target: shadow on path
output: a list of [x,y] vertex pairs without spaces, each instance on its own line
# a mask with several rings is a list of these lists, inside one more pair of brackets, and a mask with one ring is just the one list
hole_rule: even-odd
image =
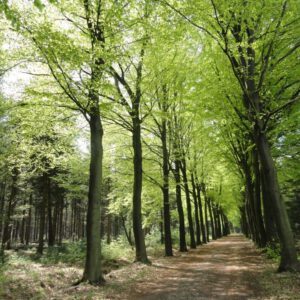
[[259,283],[256,278],[263,268],[263,259],[251,241],[240,235],[232,235],[212,242],[206,245],[201,246],[197,249],[191,250],[187,253],[173,258],[165,258],[153,264],[155,277],[141,281],[135,286],[135,290],[130,294],[128,299],[132,300],[136,299],[155,300],[164,299],[169,300],[183,299],[181,300],[196,299],[258,299],[260,292]]

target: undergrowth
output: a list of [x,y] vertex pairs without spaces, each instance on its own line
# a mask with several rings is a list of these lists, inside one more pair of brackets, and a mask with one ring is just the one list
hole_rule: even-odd
[[[86,242],[85,240],[82,240],[74,242],[66,242],[62,244],[64,245],[46,248],[44,253],[42,256],[34,253],[29,254],[29,258],[34,261],[47,265],[62,263],[73,265],[83,266],[85,260]],[[114,240],[109,244],[102,242],[102,258],[104,263],[108,261],[125,260],[133,260],[133,251],[123,239],[117,239],[119,240]],[[24,252],[18,256],[26,256],[26,252]]]
[[271,259],[277,262],[280,260],[281,251],[280,249],[280,245],[275,243],[271,243],[267,245],[268,246],[264,248],[263,251],[268,259]]

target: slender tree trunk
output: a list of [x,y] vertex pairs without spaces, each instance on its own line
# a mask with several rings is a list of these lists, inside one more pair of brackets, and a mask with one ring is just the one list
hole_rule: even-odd
[[30,194],[29,201],[29,210],[28,217],[26,221],[25,238],[25,242],[26,246],[28,246],[30,241],[31,233],[31,227],[32,211],[32,194]]
[[10,195],[8,201],[5,218],[4,221],[4,226],[2,240],[2,249],[10,249],[11,233],[12,230],[11,217],[13,213],[15,205],[16,205],[16,197],[18,192],[17,181],[18,176],[18,172],[17,170],[13,170],[12,180],[11,187]]
[[201,199],[201,188],[199,184],[197,182],[196,187],[197,196],[199,208],[200,221],[202,237],[202,241],[203,243],[207,243],[207,234],[204,222],[203,209],[203,207]]
[[204,210],[205,214],[205,218],[206,232],[207,242],[211,241],[210,240],[209,233],[209,228],[208,213],[209,215],[208,200],[206,196],[205,195],[205,200],[204,198],[205,204]]
[[144,232],[142,226],[142,203],[141,199],[142,191],[142,153],[141,132],[141,128],[140,121],[138,117],[138,112],[136,110],[135,114],[132,119],[133,129],[132,139],[132,143],[134,154],[133,160],[134,170],[133,200],[133,231],[135,240],[136,256],[135,260],[143,263],[147,263],[149,262],[146,251]]
[[53,223],[52,206],[52,201],[50,191],[51,186],[50,185],[50,178],[48,181],[48,201],[47,205],[48,217],[48,246],[54,246],[55,240],[55,232],[53,227]]
[[58,223],[59,228],[58,233],[58,245],[62,246],[63,236],[63,226],[64,208],[64,196],[59,194],[60,199],[59,200],[59,219]]
[[211,226],[212,238],[214,241],[216,238],[216,234],[214,221],[212,207],[212,202],[210,198],[207,198],[208,209],[209,213]]
[[40,200],[39,209],[40,220],[39,221],[39,228],[38,245],[37,252],[40,256],[41,255],[43,254],[44,246],[44,235],[45,231],[46,211],[46,206],[48,202],[49,193],[48,188],[49,190],[49,181],[48,174],[44,171],[42,178],[42,190],[43,188],[42,195],[42,199]]
[[101,239],[100,235],[101,201],[102,172],[103,150],[102,142],[103,136],[103,130],[100,117],[98,102],[95,100],[95,105],[90,115],[90,119],[89,123],[90,127],[90,142],[91,148],[90,171],[89,185],[87,219],[86,232],[87,240],[87,246],[85,266],[83,277],[83,280],[93,284],[101,284],[104,280],[102,276],[101,261]]
[[[165,245],[165,255],[168,256],[173,256],[172,244],[171,227],[170,205],[169,192],[169,157],[167,145],[167,126],[166,121],[167,120],[163,119],[161,129],[162,155],[163,153],[163,189],[162,187],[163,194],[163,198],[164,230],[165,235],[164,239]],[[166,111],[166,109],[163,110]]]
[[193,250],[194,249],[196,248],[196,244],[194,230],[192,214],[192,211],[191,202],[189,189],[187,177],[186,164],[185,159],[182,159],[180,165],[184,183],[184,186],[186,197],[187,210],[189,227],[190,239],[190,246]]
[[194,211],[195,216],[196,230],[196,243],[197,245],[201,245],[200,225],[199,214],[198,200],[197,198],[196,187],[194,175],[195,174],[191,173],[192,192],[194,203],[195,208]]
[[175,165],[175,170],[173,171],[175,179],[176,185],[176,199],[177,209],[179,221],[179,231],[180,251],[182,252],[186,252],[187,250],[186,240],[185,233],[185,227],[184,212],[182,203],[181,190],[180,168],[180,161],[176,159],[174,163]]

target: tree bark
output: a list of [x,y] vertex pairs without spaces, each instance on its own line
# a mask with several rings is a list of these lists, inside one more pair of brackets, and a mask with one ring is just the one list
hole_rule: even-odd
[[204,221],[203,211],[203,207],[201,199],[201,189],[200,184],[197,183],[196,185],[196,189],[198,202],[199,209],[200,221],[202,237],[202,241],[203,243],[207,243],[207,234]]
[[189,227],[190,239],[190,246],[193,250],[194,249],[196,248],[196,244],[194,230],[192,214],[192,210],[191,203],[190,194],[187,177],[186,164],[185,159],[182,159],[180,163],[180,166],[183,178],[185,192],[186,198],[187,210]]
[[49,180],[47,172],[44,172],[42,176],[42,199],[40,200],[39,209],[39,215],[40,217],[39,222],[39,226],[38,245],[37,252],[40,256],[41,255],[43,254],[44,246],[44,236],[45,230],[46,210],[46,206],[48,202],[49,193],[48,188],[49,190]]
[[196,230],[196,243],[197,245],[201,245],[200,225],[199,215],[198,198],[197,200],[196,185],[194,175],[195,174],[191,173],[192,192],[194,203],[195,208],[194,211],[195,216]]
[[179,221],[179,231],[180,251],[182,252],[186,252],[187,250],[186,240],[185,233],[185,227],[184,212],[182,203],[181,190],[180,168],[180,161],[176,159],[174,163],[175,165],[175,170],[173,170],[174,178],[175,176],[176,188],[176,199],[177,209]]
[[216,234],[214,221],[212,207],[212,202],[210,198],[208,196],[207,200],[208,208],[210,219],[211,229],[212,235],[212,239],[215,240],[216,238]]
[[268,186],[268,189],[272,203],[273,212],[275,216],[276,225],[281,245],[281,259],[278,271],[300,271],[300,265],[297,259],[297,254],[294,241],[293,235],[285,206],[282,197],[281,197],[277,174],[274,162],[272,158],[270,147],[266,136],[259,121],[256,125],[256,143],[261,163],[263,175],[265,180],[266,186]]
[[142,203],[141,199],[142,191],[142,153],[141,132],[141,128],[140,121],[138,115],[138,107],[134,114],[132,118],[133,129],[132,136],[132,143],[134,155],[133,157],[134,173],[133,196],[133,209],[132,213],[133,225],[133,231],[135,240],[135,244],[136,254],[135,260],[144,263],[149,263],[146,251],[144,232],[142,226]]
[[[165,256],[173,256],[172,244],[171,227],[170,205],[169,192],[169,157],[167,143],[167,126],[166,121],[167,120],[163,119],[161,129],[161,135],[163,163],[163,185],[162,189],[163,193],[163,200],[164,230]],[[162,105],[164,109],[163,110],[165,113],[167,110],[164,102]]]
[[83,276],[83,280],[93,284],[101,284],[104,280],[102,276],[101,261],[101,240],[100,236],[101,196],[102,174],[103,154],[103,145],[102,147],[103,131],[99,109],[97,100],[96,102],[92,112],[90,114],[90,119],[89,123],[90,127],[90,141],[91,153],[90,166],[89,189],[88,198],[87,221],[86,229],[87,245],[85,267]]

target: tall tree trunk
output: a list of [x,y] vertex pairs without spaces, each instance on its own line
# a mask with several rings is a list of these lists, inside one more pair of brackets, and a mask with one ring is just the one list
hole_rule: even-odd
[[48,175],[45,171],[42,176],[42,199],[40,199],[39,210],[39,215],[40,217],[39,222],[39,226],[38,245],[37,252],[40,256],[41,255],[43,254],[44,246],[44,235],[45,231],[46,211],[46,206],[48,202],[49,193],[48,188],[49,190],[49,180]]
[[258,154],[256,149],[254,149],[253,152],[253,157],[254,177],[254,188],[255,192],[254,199],[254,207],[257,225],[260,236],[260,242],[259,246],[261,247],[265,247],[267,243],[265,227],[264,226],[261,208],[261,187],[260,172],[259,159]]
[[180,168],[180,161],[176,159],[174,163],[175,165],[175,170],[173,170],[174,178],[175,176],[176,188],[176,199],[177,209],[179,221],[179,231],[180,251],[182,252],[186,252],[187,250],[186,240],[185,233],[185,227],[184,212],[182,203],[181,190]]
[[209,214],[210,218],[211,229],[212,235],[212,239],[215,240],[216,238],[216,234],[214,221],[212,207],[212,201],[209,197],[207,198],[208,202],[207,200]]
[[211,241],[210,240],[209,233],[209,224],[208,217],[209,211],[208,204],[208,200],[206,196],[204,196],[205,205],[204,209],[205,215],[205,220],[206,230],[206,234],[207,242]]
[[16,197],[18,192],[17,181],[18,175],[18,171],[15,169],[13,169],[12,174],[12,179],[10,195],[8,201],[5,218],[4,221],[4,226],[2,240],[2,249],[8,249],[10,248],[11,234],[12,226],[11,221],[11,217],[13,213],[15,205],[16,205]]
[[194,211],[195,216],[196,230],[196,244],[199,245],[201,244],[200,225],[199,215],[198,198],[197,200],[196,185],[194,175],[195,174],[191,173],[192,192],[194,203],[195,208]]
[[142,155],[141,132],[141,126],[140,121],[138,117],[138,111],[135,111],[135,114],[132,119],[133,128],[132,137],[132,143],[134,154],[133,158],[134,172],[133,197],[133,209],[132,214],[133,226],[133,230],[135,241],[136,257],[136,261],[147,263],[149,262],[146,251],[144,232],[142,226],[142,203],[141,199],[142,191]]
[[64,208],[64,196],[59,194],[59,215],[58,228],[59,226],[58,233],[58,245],[62,246],[63,234],[63,226]]
[[202,237],[202,241],[203,243],[207,243],[207,234],[204,222],[203,209],[203,207],[201,199],[201,189],[200,184],[197,183],[196,185],[196,189],[198,202],[199,209],[200,221]]
[[102,144],[103,136],[103,130],[100,117],[100,113],[98,103],[96,100],[93,109],[93,110],[90,114],[90,119],[89,123],[90,127],[90,141],[91,153],[90,166],[89,189],[88,197],[87,220],[86,230],[87,244],[85,267],[83,276],[83,280],[93,284],[98,284],[104,281],[102,276],[101,261],[101,239],[100,235],[101,201],[102,172],[103,154],[103,148]]
[[[164,235],[165,251],[165,256],[173,256],[172,244],[171,227],[170,205],[169,192],[169,157],[167,143],[167,126],[166,121],[167,120],[163,119],[161,129],[162,154],[163,156],[163,189],[162,187],[163,195],[163,201],[164,229],[165,237]],[[162,105],[165,107],[165,104]],[[163,110],[166,111],[166,109]]]
[[279,267],[279,271],[286,271],[290,270],[295,271],[295,270],[300,271],[300,265],[297,259],[297,254],[294,240],[293,235],[287,213],[282,197],[281,197],[277,174],[274,162],[272,158],[270,147],[266,137],[265,133],[262,129],[260,121],[256,126],[256,143],[262,168],[263,175],[265,180],[266,186],[268,186],[268,191],[272,200],[272,207],[275,218],[276,224],[281,245],[281,259]]
[[193,250],[194,249],[196,248],[196,244],[194,230],[192,214],[192,209],[191,204],[190,193],[188,184],[187,175],[186,164],[185,159],[182,159],[180,165],[183,178],[185,192],[186,198],[187,210],[189,227],[190,239],[190,246]]
[[30,194],[29,201],[29,210],[28,217],[26,221],[25,238],[25,242],[26,246],[28,246],[30,241],[31,233],[31,227],[32,211],[32,196],[33,198],[32,194]]
[[49,177],[48,184],[48,201],[47,205],[48,219],[48,246],[54,246],[55,240],[55,232],[53,226],[54,222],[53,224],[52,206],[52,201],[50,191],[51,186],[50,183],[50,179]]

